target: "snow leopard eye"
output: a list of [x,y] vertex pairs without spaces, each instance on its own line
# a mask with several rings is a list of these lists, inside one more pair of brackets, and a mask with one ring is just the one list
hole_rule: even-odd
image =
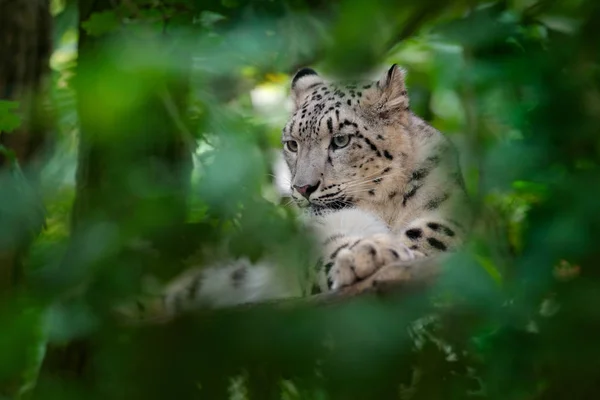
[[294,152],[294,153],[298,151],[298,144],[297,142],[293,140],[288,140],[290,141],[286,141],[285,144],[286,149],[290,151],[290,152]]
[[332,138],[331,144],[334,149],[340,149],[345,147],[349,144],[350,140],[350,136],[349,135],[345,135],[343,136],[336,136]]

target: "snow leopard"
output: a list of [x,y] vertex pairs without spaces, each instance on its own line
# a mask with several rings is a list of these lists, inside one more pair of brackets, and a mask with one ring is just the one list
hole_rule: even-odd
[[[310,67],[299,70],[291,80],[292,113],[282,130],[282,153],[290,173],[290,191],[305,224],[311,228],[319,245],[319,269],[313,285],[321,292],[340,290],[368,278],[384,266],[396,263],[409,264],[415,260],[457,250],[466,239],[471,221],[471,212],[456,148],[448,138],[412,112],[405,82],[406,71],[394,64],[378,80],[345,82],[325,79]],[[161,305],[169,314],[198,306],[219,307],[298,295],[295,289],[286,288],[273,266],[267,261],[252,263],[246,259],[236,259],[225,264],[189,271],[170,285],[162,296]]]

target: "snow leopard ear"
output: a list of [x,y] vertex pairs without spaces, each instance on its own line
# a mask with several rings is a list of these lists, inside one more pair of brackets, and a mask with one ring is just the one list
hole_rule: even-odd
[[291,85],[291,93],[295,108],[298,108],[302,103],[308,94],[310,89],[315,87],[325,82],[313,69],[309,68],[301,68],[295,75],[292,80]]
[[405,84],[406,71],[394,64],[381,78],[376,84],[380,90],[380,97],[377,103],[377,110],[381,118],[388,119],[402,119],[407,116],[407,112],[409,108],[409,100]]

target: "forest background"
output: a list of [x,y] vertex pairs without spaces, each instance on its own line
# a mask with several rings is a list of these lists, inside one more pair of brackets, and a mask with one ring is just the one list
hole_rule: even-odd
[[[596,399],[600,394],[600,302],[599,246],[600,76],[600,3],[596,0],[415,1],[371,0],[0,0],[0,398],[78,399],[82,398],[391,399]],[[451,258],[434,286],[383,296],[366,295],[329,304],[303,302],[196,313],[165,324],[128,324],[114,317],[115,307],[146,289],[167,281],[191,265],[207,265],[206,253],[225,246],[229,254],[257,257],[273,253],[287,269],[301,268],[310,243],[274,185],[280,132],[289,113],[289,80],[298,68],[309,65],[325,75],[346,78],[376,75],[394,62],[406,68],[412,110],[451,138],[460,150],[464,176],[479,219],[467,248]]]

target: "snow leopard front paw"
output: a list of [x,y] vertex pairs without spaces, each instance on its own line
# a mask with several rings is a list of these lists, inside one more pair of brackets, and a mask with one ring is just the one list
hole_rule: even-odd
[[387,234],[378,234],[350,243],[345,247],[340,249],[332,262],[333,264],[328,272],[328,279],[331,289],[335,290],[367,278],[373,274],[383,266],[398,261],[408,261],[424,255],[417,251],[411,250],[391,235]]

